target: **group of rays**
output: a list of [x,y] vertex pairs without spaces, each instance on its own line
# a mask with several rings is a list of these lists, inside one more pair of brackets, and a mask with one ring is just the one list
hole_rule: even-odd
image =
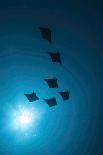
[[[40,33],[42,38],[46,40],[50,43],[52,42],[52,30],[50,28],[44,27],[39,27]],[[62,64],[61,57],[59,52],[48,52],[49,57],[50,55],[51,60],[53,63],[57,63]],[[44,79],[47,84],[49,88],[56,88],[54,89],[58,88],[58,82],[57,78],[52,78],[50,79]],[[29,94],[24,94],[27,98],[29,101],[29,102],[33,102],[37,100],[39,100],[39,98],[35,92],[33,92]],[[55,97],[47,99],[43,99],[47,104],[49,107],[53,107],[53,106],[57,105],[57,102]],[[62,91],[57,93],[62,97],[63,101],[68,100],[69,98],[70,91],[66,90],[67,91]]]

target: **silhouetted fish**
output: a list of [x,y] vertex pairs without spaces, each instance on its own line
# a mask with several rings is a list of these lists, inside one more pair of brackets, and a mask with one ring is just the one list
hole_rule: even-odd
[[50,56],[52,60],[52,62],[56,62],[61,64],[62,62],[61,61],[61,57],[59,52],[48,52],[48,53]]
[[29,101],[30,102],[32,102],[40,99],[36,96],[36,93],[32,92],[34,93],[28,94],[24,94],[27,98]]
[[55,78],[51,78],[53,79],[44,79],[47,83],[50,89],[51,88],[58,88],[58,86],[57,79]]
[[48,105],[50,107],[57,105],[56,98],[52,98],[50,99],[44,99],[44,100]]
[[52,39],[51,41],[51,36],[52,30],[49,28],[43,27],[39,27],[39,29],[41,33],[42,38],[45,39],[50,43],[51,43]]
[[61,96],[63,100],[68,100],[69,98],[70,91],[69,93],[69,91],[65,91],[63,92],[58,92]]

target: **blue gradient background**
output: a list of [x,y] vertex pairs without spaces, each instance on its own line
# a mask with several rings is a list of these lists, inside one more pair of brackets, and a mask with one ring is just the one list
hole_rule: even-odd
[[[0,155],[103,155],[103,77],[103,24],[102,17],[103,13],[102,8],[102,4],[98,1],[86,3],[71,1],[66,2],[54,1],[41,1],[35,2],[30,0],[22,1],[8,1],[4,0],[2,3],[0,0],[0,93]],[[11,116],[13,110],[17,109],[19,104],[21,104],[27,108],[29,107],[33,107],[37,110],[41,117],[38,122],[33,124],[31,128],[27,132],[27,136],[22,132],[16,132],[12,130],[11,125],[12,118]],[[48,25],[52,27],[53,31],[53,43],[51,44],[42,39],[38,30],[38,26],[48,26]],[[60,50],[61,54],[63,65],[52,63],[47,53],[49,51],[55,51]],[[40,100],[30,105],[23,94],[26,92],[31,92],[35,90],[40,98]],[[59,89],[49,89],[43,79],[57,76],[59,85]],[[53,96],[57,96],[58,105],[50,109],[42,99],[48,97],[48,98]],[[59,91],[69,89],[71,93],[69,101],[63,102],[61,98],[57,93]]]

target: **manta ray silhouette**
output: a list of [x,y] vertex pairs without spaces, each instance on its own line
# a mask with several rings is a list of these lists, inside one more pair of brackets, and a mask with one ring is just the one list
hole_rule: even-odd
[[30,94],[24,94],[27,98],[29,101],[30,102],[32,102],[38,100],[40,99],[35,95],[37,94],[33,92]]
[[57,103],[56,98],[53,98],[49,99],[44,99],[44,100],[48,105],[50,107],[57,105]]
[[48,53],[51,58],[52,62],[56,62],[62,64],[61,59],[60,53],[58,52],[48,52]]
[[69,98],[69,96],[70,92],[68,91],[64,91],[62,92],[58,92],[61,96],[63,100],[68,100]]
[[41,33],[42,38],[46,40],[50,43],[52,42],[51,36],[52,32],[53,31],[49,28],[43,27],[39,27],[39,29]]
[[51,78],[53,79],[44,79],[47,83],[50,89],[51,88],[58,88],[58,86],[57,79],[55,78]]

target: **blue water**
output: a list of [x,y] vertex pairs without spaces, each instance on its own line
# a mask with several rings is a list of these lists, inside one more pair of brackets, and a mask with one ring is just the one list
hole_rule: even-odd
[[[101,11],[90,5],[90,8],[84,4],[79,5],[75,3],[68,3],[68,8],[65,3],[57,5],[47,3],[40,6],[37,2],[36,5],[30,1],[30,3],[26,1],[26,3],[22,2],[22,6],[18,3],[2,3],[0,11],[0,93],[0,155],[98,155],[102,155],[103,153],[102,145],[103,133],[103,125],[102,121],[103,115],[103,71],[102,30]],[[13,111],[17,111],[19,104],[27,108],[33,108],[38,114],[39,119],[26,131],[14,130],[11,124],[13,117],[12,115]],[[47,41],[42,39],[37,26],[48,26],[49,24],[53,30],[53,43],[49,44]],[[50,62],[51,60],[47,53],[49,51],[56,51],[60,50],[62,61],[62,65]],[[58,78],[59,89],[49,89],[44,80],[46,78],[51,78],[54,77]],[[23,93],[29,93],[34,90],[41,99],[33,103],[29,103]],[[43,100],[45,98],[50,98],[56,96],[58,105],[51,108],[50,109]],[[70,90],[70,99],[64,102],[58,93],[58,91],[62,91],[65,90]],[[80,9],[79,11],[78,5]]]

